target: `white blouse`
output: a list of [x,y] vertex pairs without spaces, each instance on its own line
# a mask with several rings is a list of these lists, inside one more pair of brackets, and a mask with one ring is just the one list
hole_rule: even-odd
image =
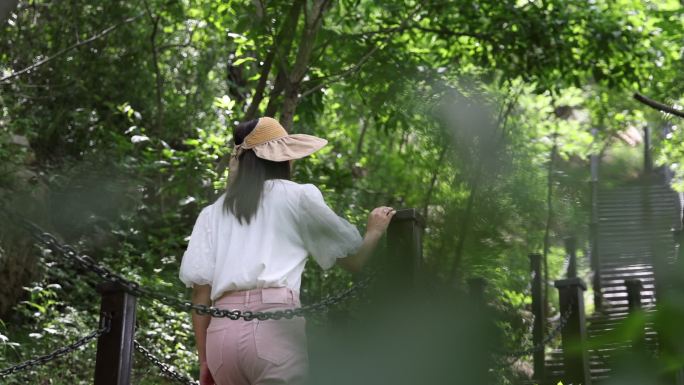
[[362,243],[362,239],[357,229],[351,224],[337,215],[327,206],[319,189],[311,184],[301,184],[281,179],[265,181],[261,205],[249,223],[240,224],[234,215],[225,211],[223,205],[225,194],[201,211],[195,224],[181,263],[179,278],[188,287],[195,285],[212,285],[211,299],[216,300],[226,291],[242,290],[271,287],[287,287],[298,292],[300,288],[301,278],[308,255],[312,255],[318,264],[325,269],[332,267],[337,259],[345,257],[356,252]]

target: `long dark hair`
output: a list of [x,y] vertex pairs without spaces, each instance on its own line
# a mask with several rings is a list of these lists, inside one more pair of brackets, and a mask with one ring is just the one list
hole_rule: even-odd
[[[258,158],[253,150],[245,150],[238,159],[239,163],[236,177],[227,185],[224,203],[224,209],[236,216],[239,222],[249,224],[252,218],[256,213],[262,197],[265,181],[271,179],[291,179],[291,171],[289,161],[276,162]],[[246,136],[253,130],[258,122],[258,118],[237,125],[234,129],[233,136],[235,145],[241,144]]]

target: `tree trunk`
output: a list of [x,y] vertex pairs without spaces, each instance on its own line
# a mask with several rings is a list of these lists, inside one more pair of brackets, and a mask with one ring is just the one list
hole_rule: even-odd
[[[488,168],[484,166],[486,162],[491,162],[495,159],[493,156],[479,160],[479,164],[472,179],[471,188],[467,203],[465,214],[460,229],[458,242],[454,251],[454,258],[450,273],[450,279],[452,283],[457,283],[461,277],[460,270],[468,232],[471,225],[475,200],[480,188],[483,175]],[[495,144],[493,151],[497,151],[505,139],[507,123],[510,115],[520,94],[519,93],[509,100],[496,122],[499,129],[498,137],[494,139]]]
[[278,103],[279,97],[282,92],[284,88],[284,84],[287,78],[286,68],[283,66],[281,66],[276,77],[273,88],[269,94],[269,101],[263,116],[275,117],[278,107]]
[[[281,61],[290,51],[297,24],[302,7],[302,1],[295,1],[292,5],[286,17],[278,34],[275,38],[272,46],[264,60],[260,75],[259,81],[255,89],[252,99],[245,115],[244,120],[250,120],[256,118],[260,105],[263,100],[267,83],[274,61]],[[279,90],[275,96],[281,92]],[[281,69],[283,70],[281,63]],[[269,105],[271,104],[269,99]]]
[[[281,47],[277,47],[276,54],[274,58],[277,65],[278,70],[273,88],[269,94],[269,101],[263,116],[275,117],[277,111],[279,106],[279,98],[285,87],[289,75],[286,60],[289,56],[297,27],[297,22],[295,22],[289,32]],[[305,5],[305,0],[297,0],[293,5],[293,9],[297,10],[294,17],[295,21],[298,21],[301,11]]]
[[361,156],[363,148],[363,145],[368,126],[368,122],[365,118],[361,118],[360,121],[360,125],[361,127],[359,139],[358,139],[356,147],[356,153],[355,160],[358,160]]
[[164,111],[163,106],[163,80],[159,63],[159,57],[158,48],[156,42],[157,34],[158,34],[161,16],[153,16],[150,10],[146,3],[147,12],[149,17],[153,24],[152,32],[150,38],[152,61],[155,77],[155,86],[156,106],[154,127],[156,135],[161,136],[162,132]]
[[442,167],[443,162],[447,151],[447,145],[443,146],[436,164],[433,170],[433,174],[431,180],[425,199],[423,210],[423,217],[427,222],[428,218],[428,209],[432,196],[439,173]]
[[3,283],[0,287],[0,317],[6,315],[13,306],[18,303],[25,294],[23,287],[29,286],[31,282],[38,280],[40,275],[37,265],[38,261],[37,253],[25,234],[20,235],[9,223],[3,223],[0,227],[0,266],[0,279]]
[[481,177],[481,172],[477,172],[475,176],[474,176],[463,219],[460,226],[458,242],[454,251],[454,259],[452,263],[452,267],[450,273],[450,281],[454,283],[458,282],[461,276],[460,271],[466,239],[467,239],[468,231],[471,225],[471,220],[473,212],[476,195],[478,194]]
[[550,157],[548,166],[547,185],[547,217],[544,236],[543,251],[544,286],[544,305],[546,310],[546,314],[548,314],[549,308],[548,297],[549,299],[549,284],[550,280],[548,268],[548,256],[550,248],[550,234],[553,218],[553,177],[557,147],[557,134],[554,133],[553,145],[550,153]]
[[297,106],[299,101],[299,95],[301,83],[308,69],[310,59],[318,32],[322,24],[324,14],[330,4],[327,0],[314,0],[310,9],[305,6],[305,23],[300,42],[295,62],[289,74],[284,88],[285,92],[280,121],[286,130],[291,131],[295,112]]
[[[33,244],[33,239],[19,226],[3,215],[0,216],[0,269],[0,318],[7,314],[27,293],[23,288],[38,280],[43,273],[37,265],[39,260],[39,253]],[[15,181],[10,188],[0,188],[0,199],[5,208],[9,208],[17,214],[28,217],[37,217],[39,212],[45,212],[46,206],[45,202],[49,202],[47,195],[47,188],[29,165],[35,156],[28,141],[25,137],[21,137],[14,144],[24,147],[27,155],[23,163],[14,166],[11,179]]]

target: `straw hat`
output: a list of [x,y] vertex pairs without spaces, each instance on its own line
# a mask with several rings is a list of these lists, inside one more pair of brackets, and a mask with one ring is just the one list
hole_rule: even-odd
[[241,144],[236,145],[230,159],[230,169],[232,175],[237,169],[239,157],[247,150],[252,150],[258,158],[274,161],[284,161],[298,159],[305,157],[319,150],[327,144],[327,140],[310,135],[304,134],[288,134],[287,132],[277,120],[269,117],[261,117],[258,121],[254,129],[246,136]]

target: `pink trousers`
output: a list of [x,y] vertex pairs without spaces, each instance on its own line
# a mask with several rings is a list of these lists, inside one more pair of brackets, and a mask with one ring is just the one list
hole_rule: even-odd
[[[242,385],[301,384],[305,383],[308,370],[308,360],[305,329],[305,319],[300,316],[290,319],[259,321],[232,320],[225,318],[212,318],[207,331],[207,340],[206,351],[208,367],[217,385]],[[266,288],[230,293],[216,300],[214,304],[217,308],[246,311],[269,311],[299,307],[300,303],[297,293],[287,288]]]

